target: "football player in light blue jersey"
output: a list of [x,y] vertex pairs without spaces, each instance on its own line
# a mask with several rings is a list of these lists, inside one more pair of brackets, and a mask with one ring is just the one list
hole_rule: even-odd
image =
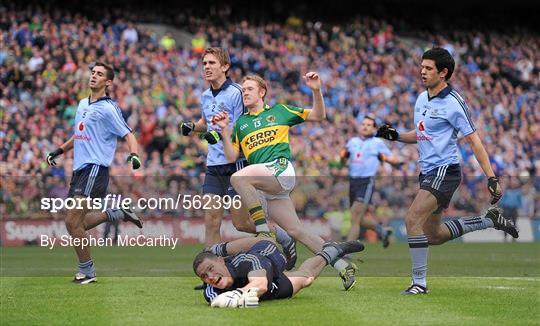
[[381,162],[387,162],[392,165],[399,166],[400,164],[399,160],[393,156],[383,140],[374,137],[376,129],[376,121],[370,117],[365,117],[359,129],[360,133],[360,137],[354,137],[347,142],[346,148],[342,150],[341,155],[342,161],[348,160],[350,188],[349,187],[349,194],[351,209],[351,226],[346,240],[353,240],[358,239],[360,232],[360,227],[374,230],[382,241],[384,249],[389,246],[389,237],[393,232],[384,228],[382,224],[364,220],[364,217],[370,203],[374,189],[375,177]]
[[453,194],[461,182],[461,170],[458,157],[457,137],[460,132],[470,145],[476,158],[488,180],[487,187],[492,197],[491,204],[497,203],[502,195],[502,189],[491,167],[489,158],[471,120],[469,110],[463,99],[448,83],[454,69],[455,63],[449,52],[443,48],[435,47],[425,52],[422,57],[421,68],[422,81],[427,90],[419,95],[414,108],[415,130],[399,133],[389,125],[382,125],[376,135],[388,140],[414,144],[418,144],[419,160],[421,171],[419,178],[420,189],[406,215],[406,226],[412,264],[412,284],[401,294],[406,295],[426,294],[428,292],[426,283],[427,269],[428,245],[438,245],[473,231],[491,228],[502,230],[516,238],[518,237],[518,232],[511,221],[502,216],[500,208],[490,207],[484,215],[456,219],[441,224],[442,210],[448,207]]
[[[226,159],[221,138],[220,129],[214,122],[214,118],[220,113],[226,113],[230,118],[229,127],[232,129],[236,121],[245,111],[243,103],[241,87],[229,79],[227,75],[231,62],[228,52],[224,48],[212,47],[206,49],[202,56],[203,71],[205,80],[210,84],[210,88],[204,91],[201,96],[201,105],[202,117],[196,122],[187,121],[181,123],[180,128],[183,135],[187,136],[193,132],[200,132],[209,143],[207,161],[207,168],[202,193],[210,195],[215,202],[210,202],[211,209],[205,209],[205,244],[209,246],[221,242],[220,228],[224,210],[214,198],[216,195],[221,197],[226,196],[233,197],[237,195],[230,182],[231,175],[246,166],[247,162],[243,156],[231,163]],[[251,220],[248,210],[243,206],[239,209],[230,208],[233,225],[237,230],[249,233],[255,233],[255,226]],[[283,247],[291,269],[296,259],[296,253],[295,242],[278,225],[273,226],[278,241]],[[202,285],[195,288],[202,289]]]
[[[73,136],[59,148],[47,155],[47,162],[51,165],[56,165],[55,158],[73,148],[74,153],[73,171],[68,197],[77,198],[104,198],[107,192],[109,177],[109,166],[113,159],[116,148],[117,137],[121,137],[126,140],[131,153],[126,161],[131,162],[133,169],[138,169],[141,164],[138,153],[138,145],[135,137],[126,123],[117,104],[106,93],[107,88],[112,84],[114,77],[113,67],[101,62],[96,62],[91,68],[91,75],[89,81],[91,96],[80,101],[76,113]],[[92,212],[87,205],[83,203],[82,207],[69,210],[65,221],[68,232],[75,240],[87,238],[86,231],[106,221],[115,222],[119,220],[130,221],[142,229],[142,220],[135,215],[130,209],[108,209],[104,212]],[[87,284],[97,281],[93,262],[91,258],[89,247],[81,244],[74,247],[79,260],[79,271],[72,282],[80,284]]]

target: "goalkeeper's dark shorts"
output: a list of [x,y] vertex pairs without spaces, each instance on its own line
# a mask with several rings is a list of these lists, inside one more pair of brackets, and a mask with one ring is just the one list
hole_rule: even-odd
[[452,164],[450,165],[441,166],[430,171],[425,174],[420,173],[419,177],[420,189],[427,190],[436,197],[438,204],[438,209],[433,213],[440,213],[444,209],[448,208],[453,195],[461,183],[461,169],[459,164]]
[[268,291],[259,299],[263,300],[282,299],[292,297],[293,291],[293,286],[289,279],[284,273],[286,262],[286,257],[282,254],[274,243],[270,241],[261,241],[252,246],[248,253],[253,253],[264,256],[266,258],[271,262],[272,278],[272,282],[268,284]]

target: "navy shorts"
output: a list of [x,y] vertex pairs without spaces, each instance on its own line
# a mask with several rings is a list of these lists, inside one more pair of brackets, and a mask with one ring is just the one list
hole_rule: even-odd
[[452,164],[439,167],[432,170],[425,174],[420,173],[419,177],[420,189],[426,190],[433,194],[436,198],[438,203],[438,209],[433,213],[440,213],[444,209],[448,208],[453,195],[461,183],[461,169],[459,164]]
[[246,160],[238,161],[235,163],[220,165],[212,166],[208,166],[207,168],[203,186],[203,194],[213,194],[218,195],[222,197],[226,195],[233,197],[237,195],[236,191],[233,188],[230,183],[230,177],[236,172],[248,165]]
[[84,167],[74,172],[70,183],[70,187],[68,197],[72,197],[79,196],[95,198],[103,198],[106,196],[109,182],[109,168],[107,167],[93,164],[89,164]]
[[272,279],[272,283],[269,287],[267,292],[261,297],[261,300],[279,299],[290,298],[293,294],[293,287],[288,277],[284,274],[286,259],[284,255],[279,250],[275,244],[269,241],[260,241],[253,246],[249,251],[249,253],[255,253],[264,256],[270,260],[272,264],[273,275]]
[[369,204],[371,200],[374,189],[375,177],[351,177],[350,182],[349,197],[351,206],[356,202],[364,203],[365,204]]

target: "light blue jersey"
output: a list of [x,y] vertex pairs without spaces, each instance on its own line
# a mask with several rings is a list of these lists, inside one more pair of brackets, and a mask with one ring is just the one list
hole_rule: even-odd
[[116,102],[106,95],[89,104],[90,97],[80,100],[76,113],[74,128],[74,155],[73,170],[76,171],[88,164],[95,164],[108,167],[111,163],[114,157],[118,137],[125,137],[131,130],[126,123]]
[[457,141],[458,131],[466,136],[474,132],[475,128],[471,119],[468,108],[461,96],[449,85],[436,96],[430,99],[427,91],[422,92],[417,99],[415,106],[414,119],[419,155],[419,163],[421,168],[421,172],[425,174],[430,171],[438,167],[451,164],[459,164]]
[[[217,125],[212,123],[212,119],[220,112],[228,112],[230,121],[228,126],[232,129],[237,119],[245,112],[244,109],[242,98],[241,86],[233,82],[229,79],[226,80],[219,90],[206,89],[201,96],[201,104],[203,117],[206,121],[208,127],[208,131],[213,130],[221,131]],[[222,140],[214,145],[209,145],[208,147],[207,166],[211,166],[229,164],[225,156]]]
[[379,153],[388,156],[392,154],[384,142],[381,138],[370,137],[364,140],[358,137],[354,137],[347,142],[346,148],[349,153],[349,177],[370,177],[375,176],[380,164],[378,157]]

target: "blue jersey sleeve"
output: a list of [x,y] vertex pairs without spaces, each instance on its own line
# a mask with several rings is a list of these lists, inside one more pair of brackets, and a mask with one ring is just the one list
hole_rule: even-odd
[[453,95],[455,99],[452,106],[448,108],[449,112],[447,119],[451,125],[465,136],[466,136],[472,133],[476,130],[472,121],[469,111],[468,107],[460,96],[456,94]]
[[203,295],[206,301],[209,303],[216,297],[220,294],[224,292],[224,291],[213,287],[213,286],[206,284],[205,285],[205,289],[204,287]]
[[106,121],[108,127],[111,132],[119,137],[125,137],[131,130],[125,121],[118,106],[112,104],[108,108],[106,112]]
[[381,139],[379,137],[379,143],[377,147],[378,148],[378,152],[379,154],[383,154],[387,156],[389,156],[391,155],[391,151],[390,150],[387,146],[385,142]]

